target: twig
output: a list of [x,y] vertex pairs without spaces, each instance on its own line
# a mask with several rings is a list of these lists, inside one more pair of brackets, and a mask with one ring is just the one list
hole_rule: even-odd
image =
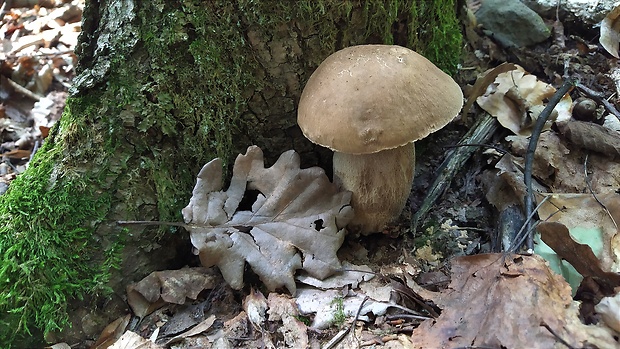
[[608,101],[602,93],[593,90],[587,87],[580,83],[577,83],[576,86],[579,90],[583,92],[596,101],[604,105],[607,110],[617,118],[620,120],[620,111],[618,111],[612,103]]
[[482,144],[488,142],[499,127],[499,124],[495,118],[485,113],[471,128],[463,137],[456,146],[457,147],[450,155],[449,154],[436,171],[438,175],[432,184],[418,211],[413,216],[410,226],[411,234],[415,233],[420,224],[422,224],[431,208],[450,184],[452,179],[470,157],[477,148],[470,146],[464,146],[471,144]]
[[[533,205],[532,172],[535,149],[543,128],[551,113],[555,107],[563,97],[567,93],[577,84],[577,80],[567,79],[551,98],[546,106],[538,117],[532,131],[525,158],[524,181],[527,189],[527,193],[524,200],[525,204],[525,215],[528,216],[532,215]],[[529,232],[526,243],[527,249],[531,251],[533,248],[532,220],[528,220],[526,232]]]
[[10,79],[6,78],[7,83],[17,92],[38,102],[41,98],[42,97],[38,95],[29,90]]
[[355,326],[360,314],[364,304],[369,298],[367,295],[361,302],[354,319],[351,325],[345,330],[341,331],[337,334],[327,343],[321,349],[331,349],[341,341],[352,331],[355,333],[353,329]]
[[560,343],[564,345],[570,349],[575,349],[575,348],[558,335],[550,326],[543,321],[540,325],[546,328]]
[[533,231],[532,220],[538,211],[541,206],[548,200],[549,200],[550,196],[545,196],[544,198],[530,214],[527,219],[522,226],[515,236],[513,241],[511,243],[510,248],[508,252],[515,253],[519,248],[531,234]]
[[118,226],[119,225],[143,225],[147,226],[151,225],[164,226],[172,226],[179,227],[188,228],[193,225],[191,225],[183,223],[174,222],[152,221],[117,221]]

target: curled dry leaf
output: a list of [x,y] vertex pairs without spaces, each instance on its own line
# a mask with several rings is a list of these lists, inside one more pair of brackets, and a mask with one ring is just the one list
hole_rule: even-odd
[[142,318],[166,303],[184,304],[187,298],[196,299],[202,290],[214,288],[221,280],[220,278],[206,268],[185,268],[177,270],[173,270],[153,272],[137,283],[127,286],[127,300],[135,315]]
[[[327,178],[323,170],[317,167],[300,169],[299,156],[293,151],[284,152],[272,167],[265,168],[261,149],[251,145],[245,155],[239,155],[235,161],[230,188],[222,192],[222,162],[217,158],[204,166],[200,172],[189,205],[181,211],[189,227],[192,243],[197,250],[202,264],[207,267],[217,265],[226,281],[235,289],[242,289],[244,268],[246,261],[270,291],[285,286],[293,295],[296,290],[294,274],[299,269],[303,269],[313,276],[322,279],[334,273],[341,266],[336,254],[343,241],[345,233],[344,228],[353,215],[350,203],[351,192],[342,192]],[[250,204],[240,205],[247,190],[258,193]]]
[[[489,85],[485,94],[476,99],[477,103],[486,111],[497,119],[503,126],[520,135],[529,135],[536,119],[545,106],[545,100],[553,96],[556,90],[553,86],[540,81],[536,77],[524,71],[522,67],[515,65],[516,69],[498,74],[493,84]],[[565,95],[555,108],[549,120],[568,120],[571,114],[572,102],[570,96]],[[546,129],[551,128],[549,123]]]
[[620,6],[618,6],[607,15],[600,24],[600,36],[599,40],[601,44],[610,54],[616,58],[620,58],[618,51],[620,39]]

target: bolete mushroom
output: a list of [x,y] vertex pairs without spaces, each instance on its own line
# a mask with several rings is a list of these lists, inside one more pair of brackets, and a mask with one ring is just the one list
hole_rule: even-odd
[[333,165],[335,182],[343,188],[352,192],[352,204],[356,216],[349,226],[364,234],[380,231],[386,224],[398,218],[405,205],[411,190],[415,160],[414,142],[442,128],[457,115],[463,104],[463,97],[460,87],[446,74],[424,57],[407,48],[389,45],[363,45],[349,47],[336,52],[325,59],[310,77],[302,93],[298,108],[298,123],[304,135],[311,141],[334,151]]

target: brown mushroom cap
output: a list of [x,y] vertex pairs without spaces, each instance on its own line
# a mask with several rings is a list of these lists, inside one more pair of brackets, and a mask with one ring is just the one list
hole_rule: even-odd
[[367,154],[398,147],[425,137],[443,127],[457,115],[463,104],[463,97],[460,87],[446,74],[424,57],[407,48],[388,45],[363,45],[349,47],[334,53],[324,60],[309,79],[302,93],[298,108],[298,123],[305,136],[313,142],[336,151],[351,154]]

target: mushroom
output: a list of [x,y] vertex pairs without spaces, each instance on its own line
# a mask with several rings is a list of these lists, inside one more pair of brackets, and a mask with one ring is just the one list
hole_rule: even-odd
[[389,45],[363,45],[349,47],[334,53],[324,60],[311,76],[302,93],[298,108],[298,123],[304,135],[311,141],[334,151],[333,163],[334,181],[344,189],[352,192],[352,205],[355,211],[355,218],[348,226],[364,234],[380,231],[385,225],[397,219],[404,207],[411,190],[415,161],[414,141],[421,139],[445,126],[457,115],[463,104],[463,96],[460,87],[446,74],[424,57],[407,48]]

